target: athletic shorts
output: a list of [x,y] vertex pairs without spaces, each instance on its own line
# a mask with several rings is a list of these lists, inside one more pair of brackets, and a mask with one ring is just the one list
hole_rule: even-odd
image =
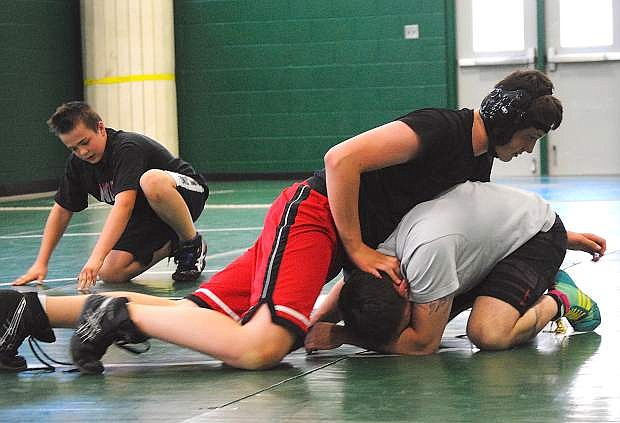
[[285,189],[274,202],[267,213],[262,232],[252,247],[205,283],[187,298],[202,307],[210,308],[225,314],[242,324],[247,323],[261,304],[268,304],[273,322],[290,330],[297,338],[293,350],[301,345],[310,324],[310,314],[324,284],[340,272],[341,265],[337,258],[338,239],[327,197],[312,189],[304,181]]
[[567,237],[565,228],[560,218],[556,215],[555,224],[546,232],[540,232],[496,265],[481,283],[469,291],[455,297],[452,308],[451,317],[455,317],[460,312],[471,307],[478,296],[487,296],[499,299],[515,307],[522,316],[553,284],[555,276],[565,256],[567,245]]
[[[131,253],[136,261],[145,266],[151,263],[154,252],[160,249],[169,241],[175,243],[179,240],[176,232],[168,225],[159,218],[146,199],[141,189],[138,189],[136,200],[132,214],[125,230],[113,249]],[[208,197],[208,189],[196,182],[193,178],[170,171],[165,171],[175,179],[178,191],[187,205],[194,222],[199,218]]]

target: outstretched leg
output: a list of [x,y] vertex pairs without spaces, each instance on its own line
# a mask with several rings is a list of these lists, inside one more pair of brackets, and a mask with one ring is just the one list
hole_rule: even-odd
[[[74,328],[84,307],[85,302],[89,296],[83,295],[78,295],[74,296],[46,296],[44,302],[44,307],[50,323],[53,328]],[[194,304],[186,300],[174,300],[143,294],[132,292],[120,292],[108,292],[101,295],[112,297],[125,297],[131,302],[138,304],[164,306],[193,306]]]
[[310,312],[334,262],[337,240],[336,230],[331,219],[327,198],[312,190],[306,184],[297,184],[283,192],[267,214],[265,228],[255,246],[201,287],[175,308],[169,300],[129,293],[111,293],[107,296],[75,297],[51,299],[47,309],[54,326],[78,326],[71,342],[72,355],[81,370],[92,373],[103,371],[100,359],[109,345],[128,343],[150,336],[211,355],[233,366],[246,369],[260,369],[274,366],[298,343],[310,324]]
[[130,303],[128,307],[131,319],[140,330],[147,335],[210,355],[232,366],[245,369],[259,369],[275,366],[291,349],[295,340],[293,333],[282,326],[274,323],[267,304],[261,305],[250,321],[242,325],[222,313],[196,306],[175,308]]

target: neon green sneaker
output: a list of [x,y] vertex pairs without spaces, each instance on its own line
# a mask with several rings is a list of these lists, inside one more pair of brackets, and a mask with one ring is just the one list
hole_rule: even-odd
[[555,281],[555,285],[547,294],[552,296],[560,306],[559,318],[565,317],[574,329],[575,331],[584,332],[592,331],[601,324],[601,315],[597,303],[576,286],[574,282],[566,272],[561,270],[556,274]]

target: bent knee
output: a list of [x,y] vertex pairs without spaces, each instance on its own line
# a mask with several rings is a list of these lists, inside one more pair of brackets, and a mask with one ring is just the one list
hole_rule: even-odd
[[474,327],[472,328],[468,326],[467,333],[469,340],[481,350],[501,350],[510,348],[512,345],[509,334],[506,334],[492,328],[486,327]]
[[163,189],[167,187],[171,186],[175,183],[170,176],[164,171],[157,169],[149,169],[140,178],[139,183],[142,190],[146,197],[155,201],[159,200]]
[[281,362],[285,355],[286,354],[273,353],[275,352],[268,349],[257,349],[245,352],[236,357],[234,363],[227,363],[239,368],[249,370],[260,370],[272,368]]
[[293,341],[282,338],[276,341],[272,339],[268,340],[266,336],[265,338],[257,340],[246,339],[246,341],[238,344],[230,349],[226,357],[221,357],[225,363],[238,368],[249,370],[258,370],[271,368],[277,365],[291,349]]

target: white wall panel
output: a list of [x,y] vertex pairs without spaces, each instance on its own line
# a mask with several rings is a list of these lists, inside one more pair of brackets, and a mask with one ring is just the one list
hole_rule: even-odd
[[178,155],[178,137],[174,56],[173,0],[81,0],[84,78],[85,82],[85,98],[102,116],[107,125],[114,128],[143,133],[165,145],[173,154]]

